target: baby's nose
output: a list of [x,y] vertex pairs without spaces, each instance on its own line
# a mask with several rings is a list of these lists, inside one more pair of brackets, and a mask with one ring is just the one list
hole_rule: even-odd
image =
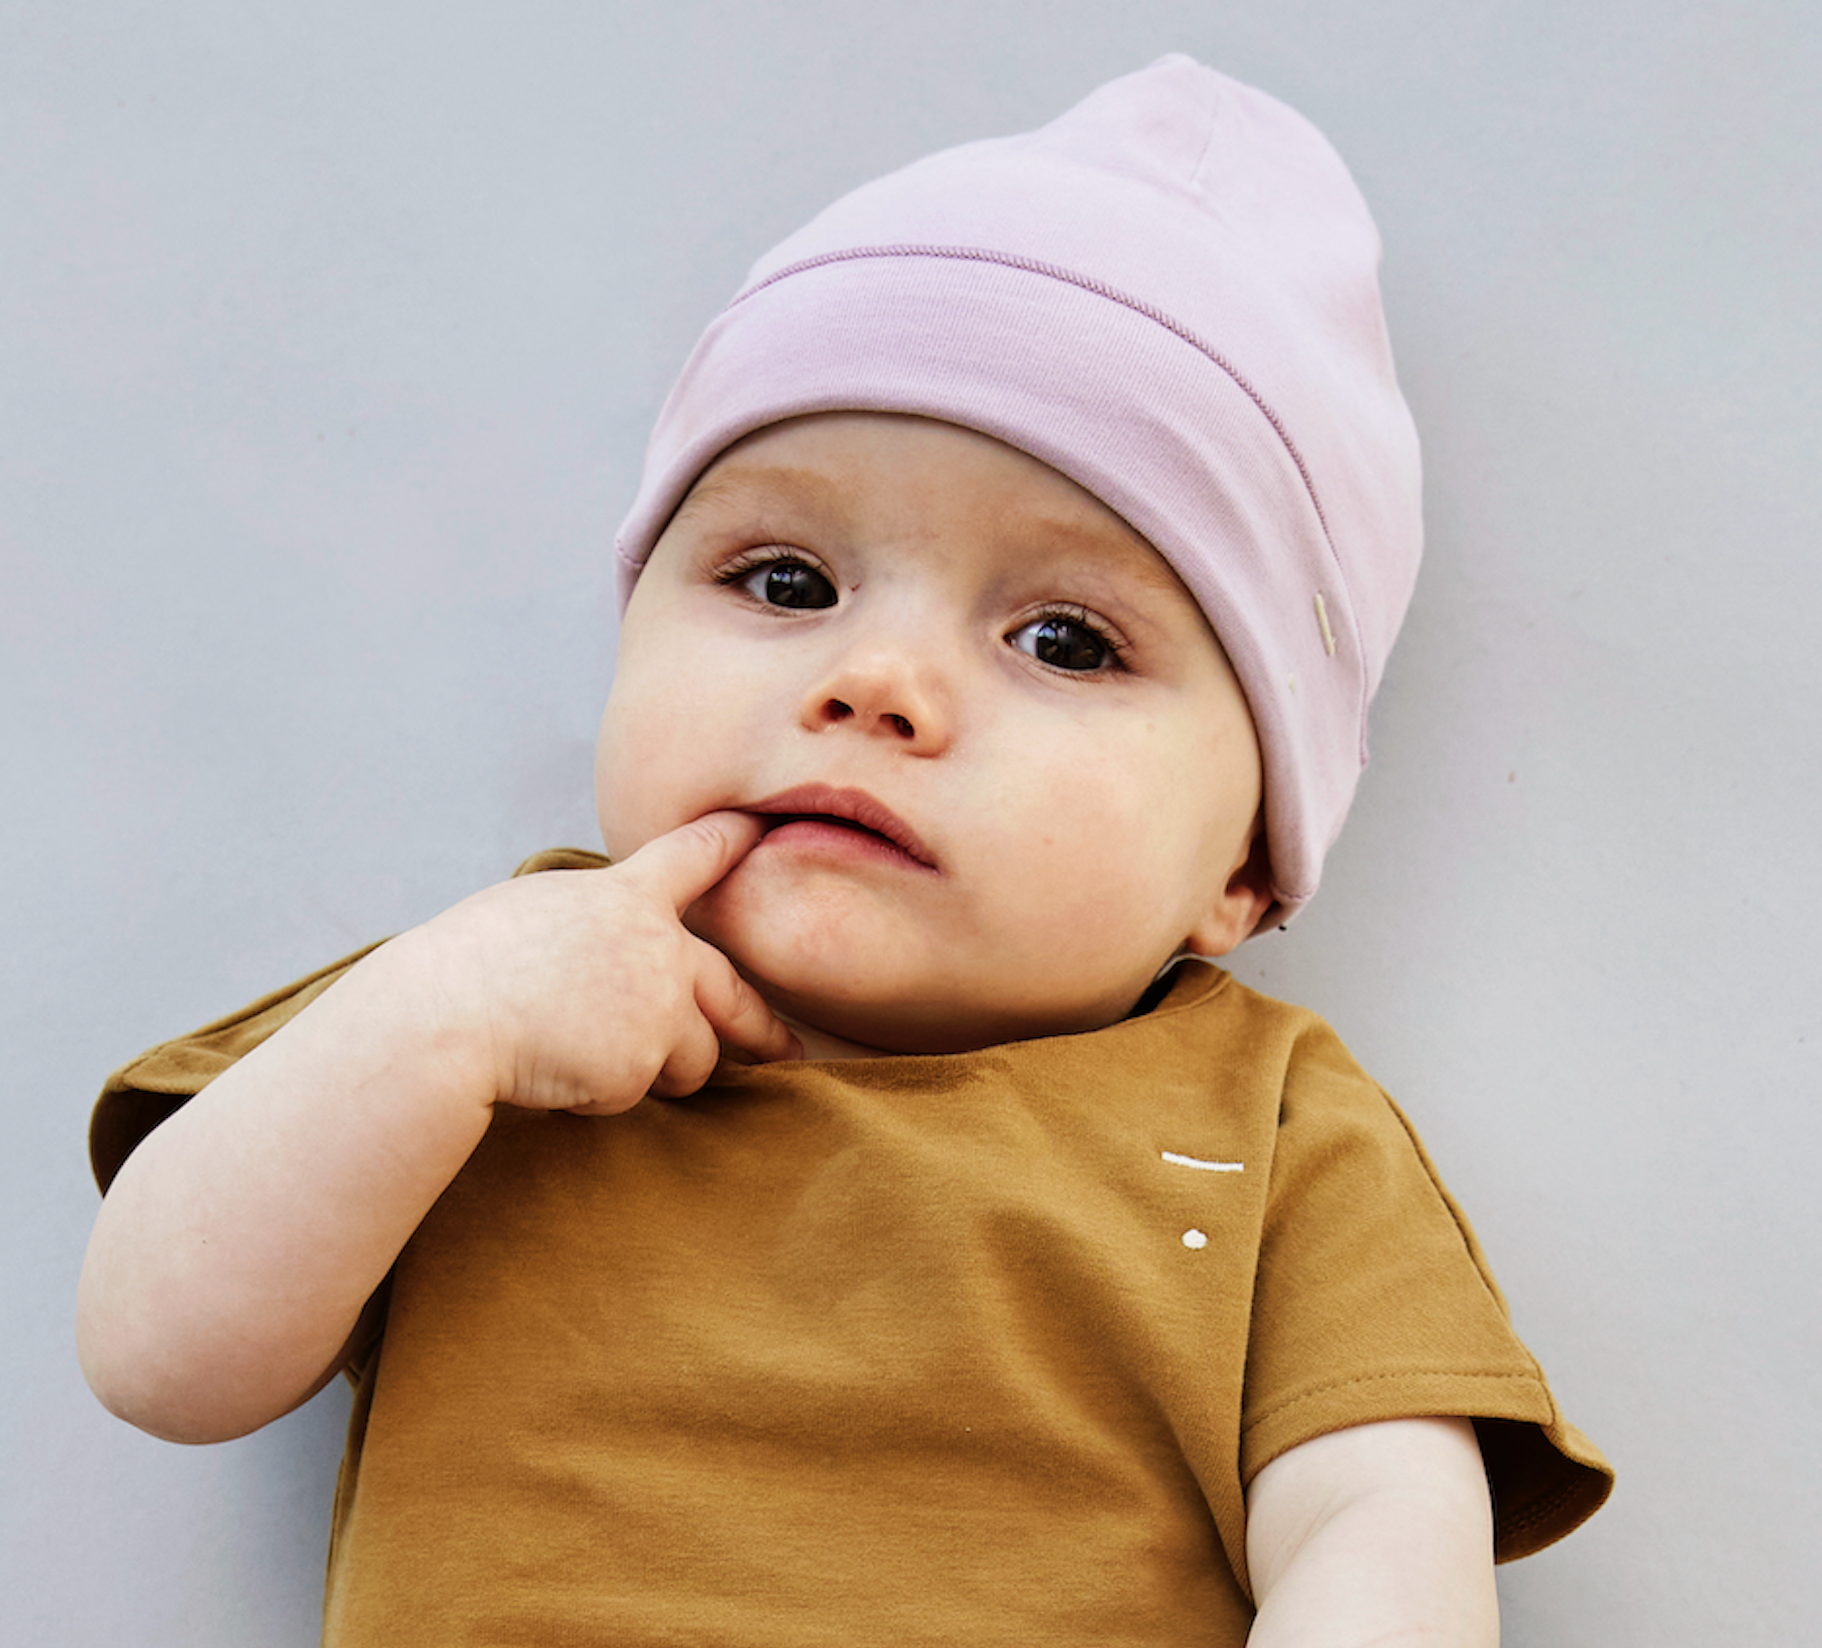
[[884,650],[845,657],[807,693],[799,719],[807,730],[817,732],[840,729],[889,740],[913,753],[935,753],[947,744],[950,732],[942,687],[916,659]]

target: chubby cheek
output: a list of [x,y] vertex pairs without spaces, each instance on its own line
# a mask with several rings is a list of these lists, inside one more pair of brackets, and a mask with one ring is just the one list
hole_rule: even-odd
[[670,815],[676,810],[675,742],[633,708],[610,699],[597,743],[595,767],[595,795],[598,818],[607,853],[619,861],[648,841],[687,820]]
[[1094,868],[1117,876],[1158,815],[1158,798],[1142,743],[1137,750],[1060,751],[1054,760],[1004,767],[1008,777],[990,814],[1000,853],[1010,865],[1024,864],[1034,873],[1053,878]]
[[1004,841],[1001,857],[1014,881],[1008,889],[1020,908],[1048,913],[1032,920],[1040,945],[1071,956],[1077,966],[1090,970],[1103,964],[1116,976],[1130,970],[1146,976],[1177,949],[1229,875],[1224,843],[1230,831],[1212,816],[1221,804],[1173,749],[1153,749],[1141,738],[1130,749],[1076,767],[1063,780],[1046,784],[1021,810],[1027,822],[1019,840]]
[[755,979],[793,990],[816,988],[839,994],[843,979],[856,977],[877,959],[875,951],[903,958],[928,935],[918,932],[915,906],[839,875],[827,877],[788,866],[766,856],[763,847],[689,907],[684,921],[691,931],[711,943]]
[[1089,762],[1077,758],[1064,768],[1029,770],[1008,778],[981,820],[971,877],[985,916],[990,910],[1001,942],[1038,957],[1090,957],[1104,950],[1110,936],[1131,925],[1134,901],[1146,883],[1146,869],[1154,857],[1147,796],[1134,788],[1131,772],[1119,761]]

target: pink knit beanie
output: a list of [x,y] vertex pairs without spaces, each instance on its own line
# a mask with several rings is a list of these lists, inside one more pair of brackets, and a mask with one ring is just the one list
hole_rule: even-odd
[[623,601],[678,502],[717,454],[753,429],[816,411],[873,410],[925,415],[978,430],[1034,455],[1108,504],[1169,561],[1209,618],[1245,689],[1262,747],[1275,921],[1285,920],[1312,896],[1366,760],[1365,715],[1408,602],[1421,550],[1419,449],[1395,379],[1376,282],[1378,233],[1344,165],[1315,128],[1280,102],[1178,55],[1108,84],[1038,131],[945,150],[848,194],[761,260],[700,341],[658,418],[637,498],[617,538]]

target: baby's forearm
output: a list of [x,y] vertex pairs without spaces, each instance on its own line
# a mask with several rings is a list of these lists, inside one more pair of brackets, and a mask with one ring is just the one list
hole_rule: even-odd
[[255,1429],[305,1399],[338,1368],[361,1312],[413,1231],[485,1133],[495,1102],[611,1116],[650,1092],[691,1093],[710,1076],[724,1044],[755,1060],[800,1056],[799,1043],[725,957],[684,929],[680,913],[752,849],[762,832],[753,818],[716,812],[656,838],[614,868],[531,876],[485,890],[372,953],[282,1029],[215,1080],[137,1148],[109,1189],[85,1265],[78,1303],[78,1345],[88,1381],[113,1412],[171,1440],[219,1440]]
[[495,1091],[463,1028],[446,1022],[415,933],[380,948],[283,1029],[220,1076],[140,1145],[111,1186],[92,1238],[78,1294],[78,1344],[85,1373],[98,1396],[121,1417],[167,1439],[201,1442],[245,1434],[296,1405],[332,1376],[361,1312],[408,1237],[485,1132]]
[[1315,1439],[1265,1468],[1249,1493],[1248,1552],[1259,1608],[1248,1648],[1497,1648],[1500,1627],[1493,1578],[1491,1513],[1485,1474],[1471,1425],[1466,1420],[1422,1419],[1367,1425]]

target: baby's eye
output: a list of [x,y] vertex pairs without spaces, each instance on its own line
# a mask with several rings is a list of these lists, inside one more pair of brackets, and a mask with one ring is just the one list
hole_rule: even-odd
[[1052,668],[1080,673],[1099,671],[1118,664],[1118,649],[1115,643],[1085,618],[1061,613],[1050,613],[1028,622],[1007,636],[1011,645]]
[[735,567],[727,581],[736,584],[753,599],[767,606],[796,609],[826,608],[837,604],[838,594],[832,582],[823,572],[803,561],[780,557],[744,570]]

